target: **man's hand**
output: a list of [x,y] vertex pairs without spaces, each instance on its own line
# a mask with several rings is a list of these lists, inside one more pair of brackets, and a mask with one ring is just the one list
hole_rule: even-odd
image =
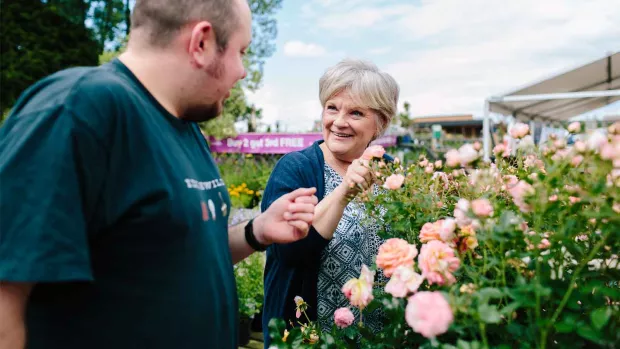
[[302,188],[294,191],[281,197],[277,200],[262,214],[255,218],[253,227],[256,238],[261,244],[268,245],[274,243],[288,243],[296,241],[306,237],[314,218],[314,211],[319,199],[314,195],[316,188]]

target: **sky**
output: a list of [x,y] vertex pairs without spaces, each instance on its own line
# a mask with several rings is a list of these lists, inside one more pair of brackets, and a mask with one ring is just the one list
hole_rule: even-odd
[[[278,119],[285,131],[308,131],[316,120],[320,120],[321,108],[318,96],[318,81],[326,69],[344,58],[358,58],[368,60],[393,76],[400,85],[400,102],[409,101],[414,116],[460,113],[481,115],[485,97],[505,93],[603,57],[608,53],[620,51],[620,0],[284,0],[282,10],[277,14],[278,30],[275,54],[267,60],[263,84],[259,90],[248,94],[248,100],[263,109],[263,123],[273,125]],[[620,103],[615,103],[601,111],[607,113],[620,113]]]

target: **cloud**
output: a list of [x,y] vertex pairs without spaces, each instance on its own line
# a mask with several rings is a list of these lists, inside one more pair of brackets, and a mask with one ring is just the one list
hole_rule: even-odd
[[284,55],[292,57],[319,57],[325,55],[326,51],[322,46],[312,43],[303,43],[305,42],[295,40],[284,43]]
[[402,15],[394,29],[410,44],[425,44],[407,51],[387,66],[387,70],[398,80],[401,86],[401,100],[411,101],[413,113],[422,114],[465,112],[481,113],[484,99],[490,96],[504,93],[602,57],[610,50],[618,50],[620,46],[620,26],[615,19],[620,18],[620,6],[615,6],[614,1],[597,0],[588,2],[551,0],[540,3],[528,0],[515,2],[500,2],[473,0],[465,2],[447,0],[443,1],[423,1],[417,10]]
[[368,53],[372,55],[381,55],[389,53],[392,49],[391,47],[378,47],[376,48],[375,48],[368,50]]

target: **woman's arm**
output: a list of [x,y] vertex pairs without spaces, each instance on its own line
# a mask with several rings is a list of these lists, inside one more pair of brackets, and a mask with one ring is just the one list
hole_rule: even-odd
[[349,166],[341,184],[318,204],[315,209],[315,214],[313,222],[313,226],[325,240],[331,240],[347,205],[352,197],[356,196],[360,191],[368,189],[373,182],[373,177],[369,169],[367,160],[355,160]]

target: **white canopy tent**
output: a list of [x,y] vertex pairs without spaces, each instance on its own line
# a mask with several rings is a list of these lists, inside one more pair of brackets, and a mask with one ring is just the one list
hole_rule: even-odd
[[604,106],[620,100],[620,52],[615,52],[605,57],[566,72],[502,95],[486,98],[484,109],[483,138],[485,159],[489,159],[491,148],[490,112],[494,112],[505,115],[509,115],[520,121],[539,121],[548,123],[567,120],[573,117]]

